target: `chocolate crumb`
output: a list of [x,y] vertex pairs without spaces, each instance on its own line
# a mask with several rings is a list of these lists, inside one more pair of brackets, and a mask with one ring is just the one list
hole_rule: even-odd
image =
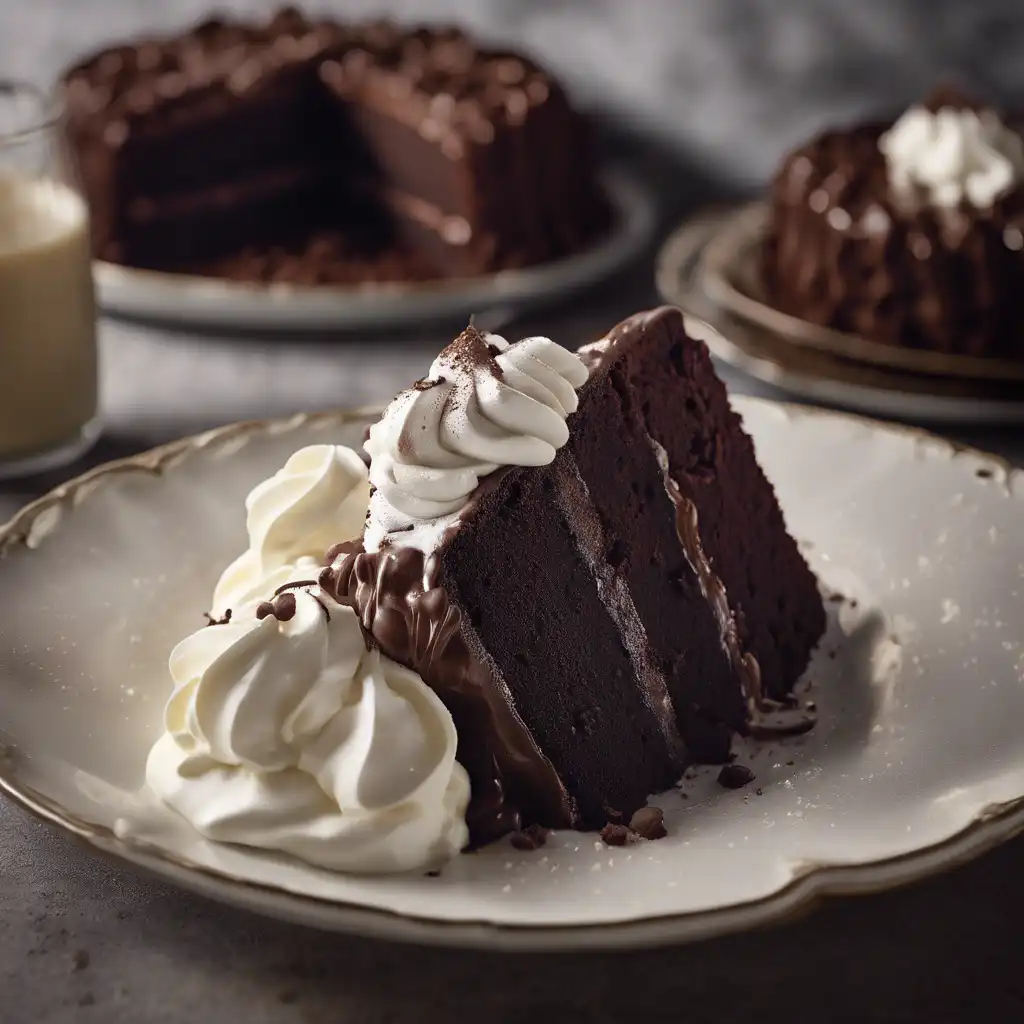
[[531,824],[519,831],[512,834],[510,838],[511,845],[516,849],[526,851],[538,849],[546,844],[549,832],[546,828],[536,824]]
[[207,620],[207,625],[210,626],[225,625],[230,623],[232,616],[232,610],[230,608],[226,610],[221,618],[216,618],[207,612],[202,613]]
[[763,796],[763,790],[760,786],[755,789],[755,794],[758,796]]
[[727,789],[739,789],[754,780],[755,776],[753,772],[749,767],[739,764],[730,764],[723,767],[718,776],[718,783]]
[[265,601],[260,603],[256,610],[257,619],[262,620],[271,615],[281,622],[289,621],[295,616],[297,609],[297,601],[293,592],[285,592],[275,597],[273,601]]
[[839,592],[835,592],[830,595],[828,599],[830,602],[837,603],[844,601],[846,596]]
[[624,825],[616,823],[608,823],[600,830],[600,838],[606,845],[614,847],[624,846],[636,840],[637,836],[630,828]]
[[794,761],[792,760],[788,760],[785,762],[786,766],[792,766],[794,765]]
[[838,651],[834,649],[828,653],[828,658],[833,661],[837,659]]
[[438,869],[433,869],[426,872],[426,877],[436,878],[441,876],[441,871]]
[[630,829],[646,840],[655,840],[663,838],[668,834],[664,824],[664,815],[661,808],[654,806],[642,807],[635,812],[630,821]]
[[976,476],[981,479],[990,479],[994,477],[994,473],[992,469],[987,467],[980,467],[976,469]]
[[74,974],[85,969],[90,965],[90,954],[85,950],[77,950],[72,955],[72,964],[71,969]]
[[816,702],[812,701],[808,701],[806,704],[806,709],[812,712],[817,711],[817,706]]

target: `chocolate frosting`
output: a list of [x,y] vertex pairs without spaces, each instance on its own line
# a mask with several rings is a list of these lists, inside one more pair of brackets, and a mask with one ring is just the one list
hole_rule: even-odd
[[[890,186],[885,159],[877,144],[891,123],[867,123],[848,129],[827,131],[787,155],[775,177],[770,190],[770,222],[761,253],[761,277],[765,298],[778,309],[805,320],[883,343],[964,355],[1022,356],[1024,305],[1019,301],[1019,282],[1024,272],[1024,189],[1018,187],[997,200],[990,209],[975,209],[965,204],[953,209],[934,208],[920,192],[897,192]],[[939,89],[923,104],[928,107],[976,108],[978,103],[958,90]]]
[[482,845],[534,821],[550,827],[573,827],[578,821],[578,812],[562,781],[512,707],[497,670],[476,639],[470,624],[441,584],[442,561],[436,552],[427,556],[412,547],[386,547],[377,552],[366,552],[360,540],[338,545],[330,551],[319,583],[336,601],[354,608],[370,638],[386,655],[416,671],[433,688],[451,712],[459,736],[457,757],[471,779],[471,799],[466,816],[473,845]]

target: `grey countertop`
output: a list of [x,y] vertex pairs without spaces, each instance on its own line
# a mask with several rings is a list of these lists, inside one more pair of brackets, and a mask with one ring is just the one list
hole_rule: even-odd
[[[1024,1020],[1020,917],[1024,907],[1024,840],[1017,840],[965,867],[901,891],[827,904],[805,919],[765,932],[673,950],[615,955],[503,956],[409,948],[307,931],[226,909],[98,861],[0,799],[0,1024],[102,1020],[110,1024],[246,1020],[250,1022],[516,1020],[551,1009],[559,1020],[814,1021],[957,1021],[975,1013],[994,1019]],[[546,1],[440,0],[390,4],[400,14],[456,15],[497,36],[522,37],[556,63],[589,99],[656,129],[656,142],[630,136],[626,149],[663,199],[667,222],[724,183],[762,180],[784,145],[827,118],[912,98],[943,69],[959,69],[1009,96],[1024,86],[1024,65],[1018,59],[1024,19],[1015,3],[864,2],[721,0]],[[101,325],[106,433],[96,452],[71,471],[225,421],[383,400],[423,370],[444,339],[443,329],[346,339],[239,337],[182,331],[106,319]],[[63,61],[117,33],[182,22],[203,10],[201,0],[156,3],[129,0],[0,0],[0,69],[46,81]],[[511,328],[510,334],[540,329],[571,345],[596,336],[622,316],[655,302],[649,261],[598,292]],[[960,431],[958,438],[1024,462],[1024,441],[1011,431]],[[0,518],[62,477],[58,475],[0,489]],[[382,6],[353,0],[334,9],[363,10]],[[734,390],[758,390],[729,375]]]

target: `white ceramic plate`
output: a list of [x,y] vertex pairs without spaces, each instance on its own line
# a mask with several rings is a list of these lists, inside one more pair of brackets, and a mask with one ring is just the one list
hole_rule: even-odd
[[471,279],[405,284],[380,284],[356,286],[296,286],[284,284],[255,284],[135,269],[103,262],[94,264],[99,303],[110,312],[183,324],[235,328],[317,330],[383,329],[442,319],[458,319],[496,309],[523,312],[590,285],[629,265],[651,240],[657,213],[651,196],[629,172],[619,169],[603,175],[606,191],[613,206],[613,226],[608,236],[590,250],[552,263]]
[[658,257],[657,284],[661,296],[717,328],[705,338],[715,358],[754,379],[797,398],[865,414],[916,422],[984,425],[1024,423],[1024,388],[1008,386],[1004,381],[931,377],[837,356],[834,352],[794,343],[792,337],[749,319],[732,314],[715,301],[701,260],[710,242],[728,241],[722,230],[731,223],[736,211],[729,208],[699,216],[681,225],[665,242]]
[[92,473],[28,508],[0,533],[0,784],[10,796],[98,850],[221,900],[314,925],[424,942],[529,949],[604,947],[694,939],[779,919],[824,893],[872,890],[906,882],[974,855],[1024,827],[1024,577],[1024,478],[989,456],[959,451],[930,436],[844,416],[743,399],[737,401],[789,519],[830,595],[830,631],[807,677],[821,720],[809,736],[741,750],[758,778],[742,791],[723,791],[707,769],[655,801],[666,810],[669,838],[622,849],[605,848],[593,835],[561,833],[540,851],[518,852],[506,843],[453,861],[439,877],[360,878],[330,875],[282,858],[203,842],[169,811],[151,810],[133,798],[168,690],[164,659],[175,640],[196,626],[218,571],[244,542],[243,497],[300,445],[316,441],[359,442],[368,414],[301,417],[283,423],[229,427]]

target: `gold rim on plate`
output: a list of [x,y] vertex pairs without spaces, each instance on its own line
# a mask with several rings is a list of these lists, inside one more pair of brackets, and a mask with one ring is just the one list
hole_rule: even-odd
[[[456,947],[560,951],[637,947],[701,940],[732,932],[747,931],[789,920],[810,910],[824,898],[886,891],[959,866],[1024,831],[1024,796],[980,809],[958,833],[928,847],[863,864],[795,863],[789,881],[770,895],[717,908],[613,923],[582,925],[510,925],[474,920],[451,922],[302,894],[244,879],[191,861],[155,846],[129,843],[104,826],[86,821],[17,779],[16,759],[0,745],[0,792],[36,817],[62,830],[87,850],[123,865],[128,865],[214,899],[306,925],[395,940]],[[0,555],[13,545],[36,546],[40,523],[56,520],[90,498],[113,476],[133,472],[159,476],[190,457],[225,445],[233,451],[252,438],[266,434],[284,434],[311,424],[347,423],[372,417],[380,410],[362,409],[229,425],[95,468],[26,506],[0,529]],[[859,416],[746,397],[745,402],[784,407],[794,417],[841,417],[876,428],[936,442],[935,436],[918,429],[884,424]],[[956,452],[969,452],[984,460],[994,475],[1008,481],[1013,470],[999,457],[942,441]]]

